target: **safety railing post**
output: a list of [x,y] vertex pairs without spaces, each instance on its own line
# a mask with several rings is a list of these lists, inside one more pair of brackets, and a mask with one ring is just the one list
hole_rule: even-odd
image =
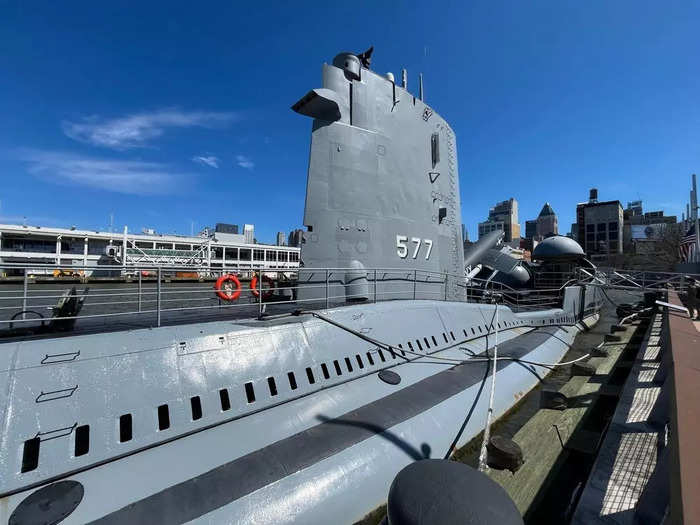
[[417,275],[417,270],[414,269],[413,289],[413,298],[415,301],[416,297],[416,293]]
[[326,269],[325,284],[325,308],[328,309],[329,307],[329,271],[330,270]]
[[23,320],[27,318],[25,312],[27,308],[28,281],[28,268],[25,268],[24,275],[23,285],[23,289],[22,318]]
[[142,312],[142,271],[137,270],[138,272],[138,312]]
[[373,279],[374,287],[374,301],[376,304],[377,300],[377,271],[375,268],[374,273]]
[[161,325],[161,269],[159,266],[157,269],[157,326],[160,327]]
[[258,288],[258,299],[259,315],[261,318],[263,311],[263,306],[262,301],[263,297],[262,288],[263,277],[262,270],[262,266],[259,271]]

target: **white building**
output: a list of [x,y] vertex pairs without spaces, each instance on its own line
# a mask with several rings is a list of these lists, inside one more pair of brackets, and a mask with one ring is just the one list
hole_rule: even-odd
[[7,274],[12,274],[12,265],[45,264],[58,267],[76,266],[89,268],[107,265],[120,265],[125,272],[134,267],[172,267],[176,269],[244,269],[248,268],[283,269],[299,267],[299,248],[294,247],[253,244],[253,225],[245,225],[243,235],[216,232],[211,236],[183,236],[179,235],[131,233],[125,227],[122,233],[32,226],[0,224],[0,264],[5,265],[2,271]]

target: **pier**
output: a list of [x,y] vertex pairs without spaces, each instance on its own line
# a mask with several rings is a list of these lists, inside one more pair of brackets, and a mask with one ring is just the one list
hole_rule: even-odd
[[[611,523],[700,523],[700,452],[697,446],[700,421],[700,322],[689,320],[678,292],[669,288],[667,294],[670,307],[657,306],[653,315],[619,326],[604,318],[596,330],[602,338],[609,329],[608,338],[588,362],[596,369],[592,376],[573,375],[557,392],[566,396],[567,404],[565,409],[540,408],[511,437],[522,448],[525,464],[516,472],[490,469],[486,472],[507,491],[528,523],[559,522],[580,525]],[[459,459],[474,464],[473,452],[465,451]],[[544,399],[539,388],[527,395]],[[500,423],[507,426],[510,414]],[[515,407],[515,418],[520,407]]]

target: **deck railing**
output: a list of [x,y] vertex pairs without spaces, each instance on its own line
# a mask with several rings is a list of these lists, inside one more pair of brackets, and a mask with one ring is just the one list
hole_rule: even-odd
[[[356,302],[376,302],[400,299],[453,300],[469,302],[500,302],[519,312],[561,306],[563,286],[547,289],[517,290],[497,282],[426,270],[394,268],[382,268],[357,270],[345,268],[303,268],[272,271],[262,268],[254,268],[233,272],[229,269],[187,268],[187,278],[177,277],[182,268],[146,266],[131,268],[129,276],[122,276],[122,266],[63,266],[56,277],[51,271],[56,265],[34,265],[0,264],[0,271],[10,270],[21,279],[0,280],[0,331],[28,329],[55,319],[57,302],[64,301],[71,288],[76,287],[76,300],[83,298],[82,308],[77,315],[60,315],[61,322],[79,320],[81,325],[131,325],[138,327],[186,322],[259,317],[301,309],[320,309]],[[215,278],[233,273],[241,280],[241,293],[236,301],[224,301],[215,294],[214,285]],[[261,273],[270,279],[258,279],[254,290],[250,286],[252,277]],[[102,278],[85,277],[85,271],[98,269]]]

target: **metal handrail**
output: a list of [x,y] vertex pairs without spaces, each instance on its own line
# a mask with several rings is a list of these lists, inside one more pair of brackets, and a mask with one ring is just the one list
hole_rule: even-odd
[[[248,309],[252,318],[255,306],[260,316],[267,306],[290,304],[315,304],[318,308],[335,306],[349,299],[360,298],[373,302],[404,298],[490,302],[495,298],[519,312],[554,307],[561,304],[564,288],[574,282],[568,273],[562,273],[559,282],[567,278],[562,286],[542,289],[518,290],[502,283],[427,269],[389,268],[358,269],[348,268],[300,268],[270,269],[262,265],[244,269],[243,274],[260,273],[281,277],[281,281],[268,288],[274,295],[273,299],[263,301],[262,279],[258,280],[258,298],[254,297],[253,291],[245,287],[237,303],[223,303],[217,299],[211,285],[184,286],[178,282],[167,283],[165,273],[184,269],[179,266],[126,266],[126,271],[137,273],[137,277],[126,281],[123,286],[93,290],[84,302],[82,315],[60,316],[62,320],[104,318],[133,315],[157,317],[151,324],[161,327],[163,314],[178,312]],[[0,314],[6,311],[51,308],[46,302],[59,299],[67,291],[54,285],[48,289],[32,290],[28,278],[29,272],[34,269],[56,269],[56,264],[37,264],[0,263],[0,269],[23,270],[22,289],[0,290]],[[337,286],[347,286],[346,277],[349,272],[367,286],[366,292],[352,296],[337,292]],[[124,272],[124,265],[91,266],[81,265],[60,265],[60,270],[90,270]],[[187,271],[198,271],[212,278],[232,272],[234,268],[200,266]],[[301,289],[316,291],[313,298],[301,299],[294,294]],[[13,320],[14,325],[36,323],[36,319],[27,319],[23,313],[22,318]],[[145,287],[142,276],[144,271],[156,273]],[[456,298],[447,292],[453,285],[462,290]],[[0,329],[10,320],[0,319]],[[107,307],[113,307],[114,311],[102,313]],[[31,283],[32,287],[43,287],[43,284]],[[72,284],[72,279],[65,279],[66,284]],[[16,306],[7,303],[17,302]]]

